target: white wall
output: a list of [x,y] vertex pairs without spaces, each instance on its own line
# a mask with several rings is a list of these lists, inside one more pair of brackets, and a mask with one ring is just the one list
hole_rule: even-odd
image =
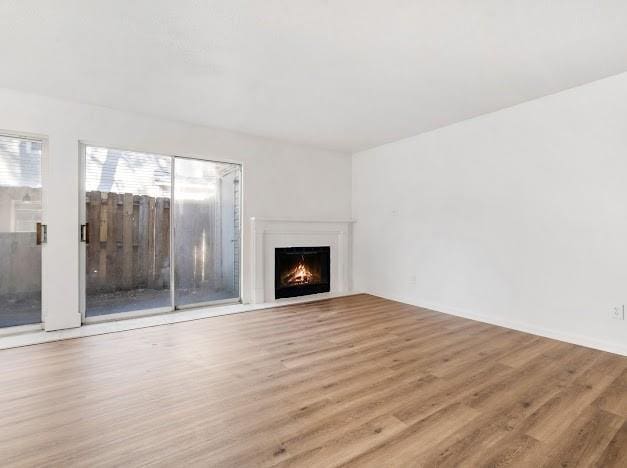
[[[350,157],[341,153],[323,151],[221,130],[156,119],[139,115],[0,89],[0,130],[21,134],[31,133],[46,136],[49,142],[47,169],[44,176],[44,216],[48,226],[49,243],[44,247],[43,262],[44,277],[43,290],[43,304],[47,330],[66,328],[80,325],[78,280],[79,272],[79,212],[78,201],[79,179],[79,140],[102,145],[160,153],[239,162],[243,163],[243,238],[250,240],[248,219],[252,216],[260,217],[345,219],[350,216]],[[247,302],[250,292],[249,260],[246,254],[248,246],[245,242],[243,254],[243,297]]]
[[627,350],[627,322],[610,319],[611,307],[627,303],[627,73],[353,155],[354,276],[356,289],[407,302],[626,354]]

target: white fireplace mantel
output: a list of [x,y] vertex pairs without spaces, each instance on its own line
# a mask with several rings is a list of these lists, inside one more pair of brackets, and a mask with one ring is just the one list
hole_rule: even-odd
[[351,271],[352,220],[316,220],[274,219],[251,217],[252,243],[251,261],[252,293],[251,302],[256,304],[274,301],[275,255],[275,248],[287,247],[330,246],[330,293],[342,293],[350,291],[352,287],[350,275]]

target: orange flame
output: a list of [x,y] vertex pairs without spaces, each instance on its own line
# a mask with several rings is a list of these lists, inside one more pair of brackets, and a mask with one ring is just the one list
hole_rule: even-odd
[[297,265],[291,270],[282,276],[282,283],[289,285],[299,285],[312,283],[320,280],[319,276],[310,271],[306,265],[303,256]]

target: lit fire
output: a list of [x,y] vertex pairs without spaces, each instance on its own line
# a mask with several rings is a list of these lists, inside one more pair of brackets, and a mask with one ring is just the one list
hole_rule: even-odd
[[308,269],[306,265],[303,256],[298,263],[293,269],[286,273],[282,276],[282,280],[283,284],[294,285],[298,285],[307,284],[319,281],[318,275],[316,275]]

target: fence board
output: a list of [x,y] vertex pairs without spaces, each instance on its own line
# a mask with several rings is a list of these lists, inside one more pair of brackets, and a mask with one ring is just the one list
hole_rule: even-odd
[[148,254],[146,257],[147,264],[146,268],[148,283],[148,287],[154,287],[155,265],[156,265],[155,238],[154,234],[155,230],[155,210],[156,200],[150,196],[148,199],[148,224],[146,232],[147,238]]
[[124,288],[129,288],[133,287],[133,204],[133,195],[129,193],[123,194],[123,207],[122,214],[123,222],[122,247],[122,253],[123,257],[122,261],[123,265],[122,273],[123,285]]

